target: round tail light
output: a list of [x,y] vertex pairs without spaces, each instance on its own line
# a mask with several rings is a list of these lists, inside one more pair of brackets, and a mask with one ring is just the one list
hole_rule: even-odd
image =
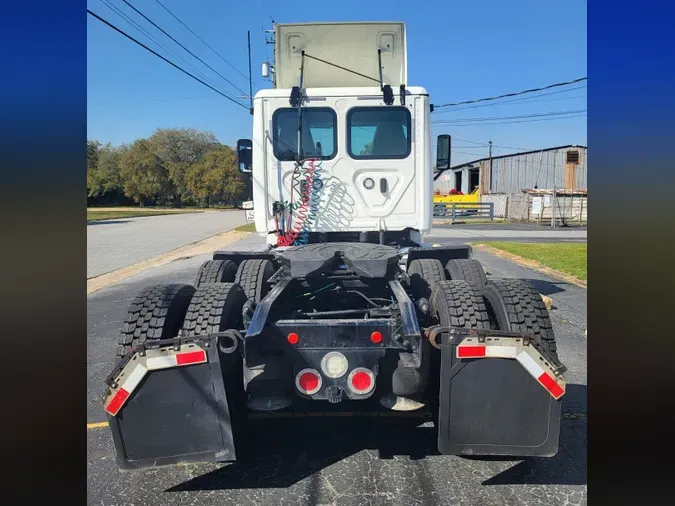
[[373,372],[365,368],[358,368],[353,370],[352,370],[348,378],[348,384],[350,389],[357,394],[366,394],[372,391],[375,386],[375,378]]
[[316,393],[321,389],[322,383],[322,379],[318,371],[311,369],[302,369],[296,376],[296,388],[301,392],[307,395],[312,395]]

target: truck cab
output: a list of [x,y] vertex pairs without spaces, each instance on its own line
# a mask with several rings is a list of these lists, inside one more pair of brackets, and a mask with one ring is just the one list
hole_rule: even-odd
[[[253,106],[253,140],[239,140],[237,153],[248,153],[251,159],[240,164],[240,170],[251,174],[256,229],[272,246],[300,218],[307,242],[385,237],[420,245],[423,234],[431,230],[433,210],[432,151],[429,94],[423,87],[406,86],[405,29],[403,23],[324,23],[312,24],[276,25],[274,88],[258,91]],[[303,195],[300,181],[309,181],[311,185],[310,206],[302,213],[296,212]],[[314,160],[311,175],[305,173],[307,160]]]

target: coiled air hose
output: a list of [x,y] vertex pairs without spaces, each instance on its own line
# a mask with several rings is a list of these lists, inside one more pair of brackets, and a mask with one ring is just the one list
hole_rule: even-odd
[[[321,187],[321,160],[317,158],[310,158],[297,163],[292,175],[291,202],[285,206],[289,209],[289,226],[287,231],[281,235],[277,224],[277,246],[288,246],[306,244],[309,239],[309,228],[316,218],[321,195],[320,193]],[[295,193],[299,193],[299,201],[293,202]],[[295,212],[295,219],[292,218]]]

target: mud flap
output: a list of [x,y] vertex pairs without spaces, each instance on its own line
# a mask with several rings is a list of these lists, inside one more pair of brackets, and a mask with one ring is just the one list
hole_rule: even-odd
[[525,456],[552,457],[558,452],[562,394],[564,395],[565,383],[560,372],[565,368],[555,366],[527,341],[517,337],[494,337],[486,338],[454,336],[446,332],[442,335],[438,437],[438,449],[441,454],[472,456]]
[[135,469],[189,462],[231,461],[236,459],[230,416],[217,345],[192,342],[139,351],[126,358],[109,378],[110,387],[105,397],[104,402],[116,450],[118,466],[121,470]]

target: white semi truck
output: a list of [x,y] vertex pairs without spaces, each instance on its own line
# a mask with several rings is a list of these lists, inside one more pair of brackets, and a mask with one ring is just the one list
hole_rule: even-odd
[[[108,378],[104,406],[109,418],[120,468],[129,469],[188,461],[234,461],[241,423],[253,411],[292,411],[300,402],[320,409],[429,410],[437,422],[439,451],[445,454],[474,455],[553,456],[558,450],[561,401],[566,385],[549,316],[540,295],[527,280],[489,279],[469,247],[427,247],[422,238],[432,227],[432,146],[429,93],[422,87],[408,86],[405,24],[396,22],[275,24],[274,88],[259,91],[254,98],[252,138],[237,142],[239,169],[252,178],[255,228],[268,247],[257,252],[217,251],[199,270],[195,283],[149,286],[132,301],[119,342],[117,364]],[[437,166],[449,167],[450,137],[442,134],[437,140]]]

